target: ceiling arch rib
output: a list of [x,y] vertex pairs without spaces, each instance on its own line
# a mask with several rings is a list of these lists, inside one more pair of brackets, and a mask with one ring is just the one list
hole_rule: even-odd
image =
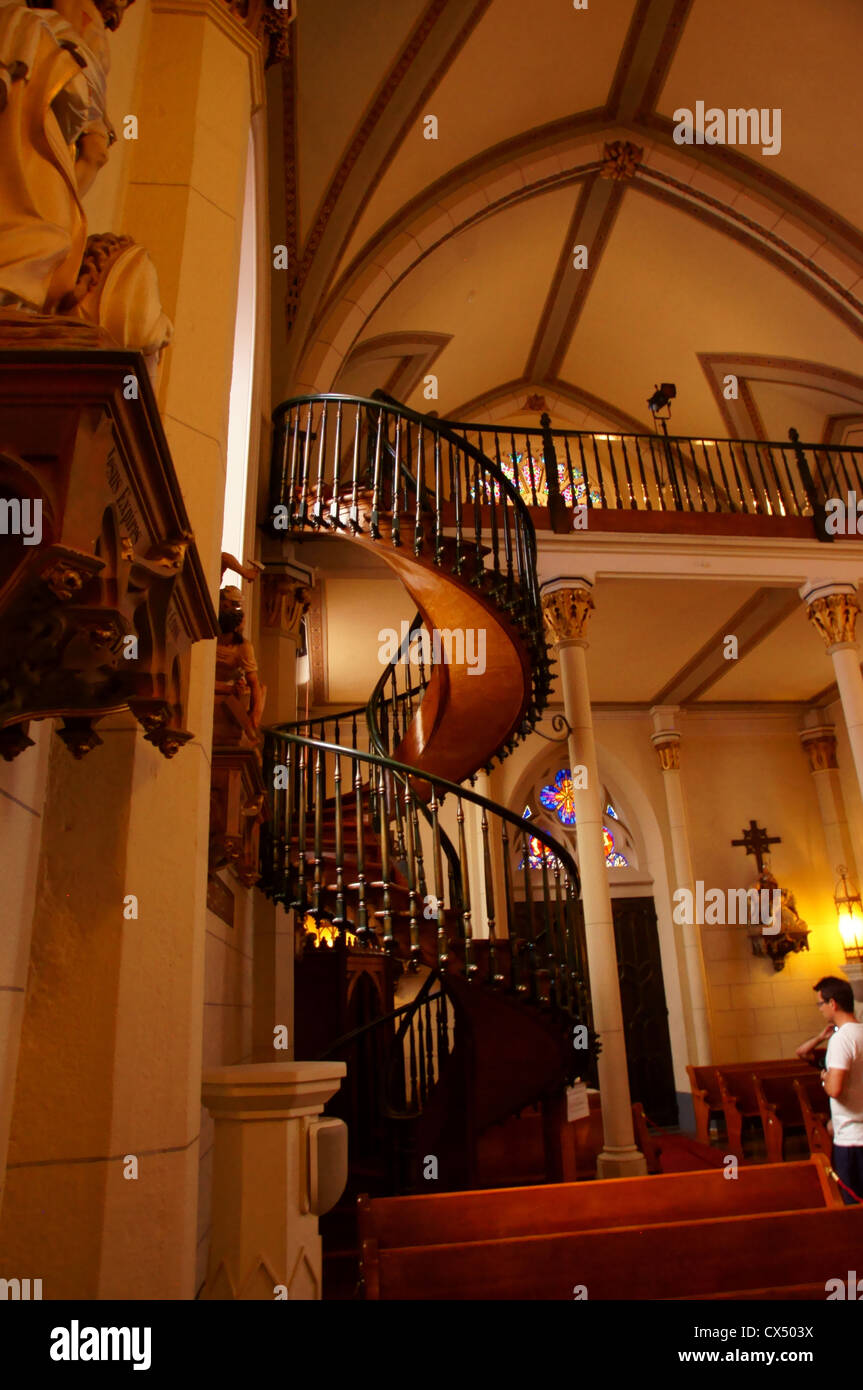
[[284,315],[276,315],[273,322],[274,363],[290,382],[300,348],[306,339],[314,312],[331,279],[344,248],[370,194],[418,113],[492,0],[430,0],[427,8],[386,76],[349,145],[322,198],[303,251],[292,295],[296,297],[296,319],[289,325]]
[[[541,383],[542,398],[555,426],[563,419],[573,428],[592,431],[605,426],[622,433],[644,433],[645,424],[611,403],[566,381],[550,379]],[[513,417],[531,414],[526,398],[537,392],[538,384],[528,377],[502,384],[457,406],[448,412],[448,418],[465,423],[497,424],[510,421]]]
[[[760,383],[793,388],[799,399],[802,394],[817,398],[824,421],[819,432],[823,443],[843,443],[851,425],[863,418],[863,376],[819,362],[791,358],[742,353],[698,353],[698,358],[715,398],[730,437],[768,439],[777,432],[766,426],[758,404],[758,391]],[[729,373],[737,377],[739,386],[738,400],[726,400],[722,384]]]
[[[592,118],[565,142],[557,128],[551,148],[524,152],[503,178],[499,166],[491,166],[485,183],[461,170],[441,182],[445,185],[414,201],[412,216],[399,217],[352,266],[335,289],[297,375],[304,390],[328,390],[346,354],[359,339],[372,315],[392,290],[416,265],[445,241],[479,221],[551,189],[573,185],[602,169],[604,145],[611,139],[625,139],[628,132],[617,127],[597,128]],[[768,200],[752,200],[747,187],[738,186],[732,204],[719,201],[715,178],[701,168],[701,152],[647,145],[629,181],[633,187],[694,216],[745,245],[789,275],[863,338],[863,251],[858,258],[842,257],[843,285],[815,259],[828,241],[831,228],[824,223],[822,240],[816,244],[787,214],[772,207]],[[734,179],[728,185],[729,193],[735,193]],[[733,205],[742,198],[745,211]]]

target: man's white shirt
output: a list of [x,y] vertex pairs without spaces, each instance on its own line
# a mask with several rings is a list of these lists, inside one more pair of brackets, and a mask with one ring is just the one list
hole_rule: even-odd
[[841,1099],[831,1098],[830,1102],[834,1131],[834,1142],[839,1146],[863,1146],[863,1023],[844,1023],[835,1030],[828,1043],[825,1060],[827,1068],[837,1068],[847,1072]]

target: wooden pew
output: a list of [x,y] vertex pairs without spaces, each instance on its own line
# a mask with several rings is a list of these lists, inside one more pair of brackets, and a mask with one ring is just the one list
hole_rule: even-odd
[[820,1083],[820,1074],[811,1090],[815,1091],[814,1100],[811,1095],[809,1079],[795,1080],[795,1087],[811,1155],[824,1154],[830,1160],[832,1149],[832,1140],[827,1128],[827,1122],[830,1117],[829,1100]]
[[752,1072],[757,1071],[759,1075],[786,1074],[801,1075],[809,1069],[809,1064],[795,1057],[790,1059],[770,1059],[758,1062],[715,1064],[704,1066],[687,1066],[694,1106],[696,1125],[696,1138],[703,1143],[709,1143],[709,1130],[711,1114],[724,1110],[719,1084],[719,1073]]
[[633,1126],[636,1145],[644,1156],[649,1174],[656,1174],[661,1172],[661,1157],[662,1151],[660,1142],[651,1136],[643,1106],[640,1102],[634,1102],[632,1106]]
[[[747,1300],[751,1291],[755,1297],[800,1297],[800,1287],[826,1295],[826,1281],[858,1267],[863,1241],[863,1208],[823,1208],[819,1209],[529,1236],[504,1239],[365,1251],[365,1285],[367,1298],[394,1300],[571,1300],[577,1296],[593,1300],[648,1300],[714,1298],[725,1293]],[[661,1183],[662,1178],[640,1180]]]
[[835,1182],[829,1177],[827,1160],[819,1156],[795,1163],[754,1166],[739,1170],[737,1179],[729,1180],[721,1169],[585,1182],[376,1199],[358,1198],[359,1233],[361,1242],[383,1249],[525,1236],[685,1220],[843,1205]]
[[718,1087],[725,1119],[728,1151],[743,1159],[742,1136],[743,1119],[748,1118],[762,1118],[757,1089],[759,1078],[770,1080],[780,1077],[790,1080],[797,1079],[806,1080],[812,1073],[812,1069],[807,1063],[798,1061],[786,1070],[772,1069],[765,1070],[763,1064],[751,1064],[745,1069],[717,1068]]
[[753,1075],[754,1088],[766,1142],[768,1164],[782,1162],[784,1154],[784,1138],[790,1131],[805,1129],[800,1100],[802,1092],[811,1111],[819,1111],[829,1119],[829,1106],[821,1084],[820,1073],[811,1072],[803,1078],[785,1075],[763,1076]]

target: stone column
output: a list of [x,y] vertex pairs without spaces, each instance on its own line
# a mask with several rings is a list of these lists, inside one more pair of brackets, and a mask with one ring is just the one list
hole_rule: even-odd
[[[687,890],[693,903],[696,899],[689,833],[680,766],[680,734],[675,726],[676,706],[664,706],[651,709],[655,732],[650,739],[656,749],[663,778],[673,855],[675,888]],[[700,925],[692,923],[683,925],[681,932],[692,1036],[690,1041],[692,1065],[705,1065],[711,1061],[711,1045],[707,999],[707,989]]]
[[558,579],[542,587],[543,608],[547,630],[554,645],[562,682],[564,709],[571,731],[568,742],[572,770],[585,766],[587,787],[577,787],[578,777],[573,777],[577,845],[594,1022],[603,1042],[598,1067],[605,1144],[597,1160],[597,1177],[634,1176],[646,1173],[645,1157],[635,1148],[611,902],[602,835],[602,808],[586,664],[586,623],[594,606],[589,579]]
[[798,590],[808,608],[808,617],[824,640],[832,660],[856,771],[858,784],[863,797],[863,676],[860,669],[861,655],[855,637],[856,618],[859,611],[856,588],[853,584],[809,580]]
[[346,1130],[342,1122],[317,1119],[347,1073],[345,1062],[285,1062],[221,1067],[203,1073],[203,1102],[215,1119],[213,1201],[213,1215],[207,1276],[201,1297],[206,1300],[320,1299],[322,1258],[317,1218],[335,1204],[344,1189],[347,1172]]
[[806,713],[804,728],[800,735],[801,743],[806,752],[816,791],[825,837],[828,859],[833,876],[840,865],[846,865],[850,876],[856,879],[855,859],[847,824],[838,770],[836,733],[834,726],[825,720],[822,712],[813,710]]
[[[195,738],[168,763],[123,715],[99,723],[105,744],[77,763],[56,740],[51,756],[0,1236],[0,1276],[37,1272],[47,1299],[191,1299],[195,1292],[210,764],[215,643],[201,643],[191,653],[186,713]],[[141,139],[118,143],[112,156],[131,161],[122,222],[111,231],[131,235],[149,250],[158,272],[163,305],[176,330],[160,369],[158,399],[167,438],[206,576],[215,595],[218,586],[229,400],[245,170],[251,112],[264,99],[260,45],[221,0],[150,0],[135,105]]]

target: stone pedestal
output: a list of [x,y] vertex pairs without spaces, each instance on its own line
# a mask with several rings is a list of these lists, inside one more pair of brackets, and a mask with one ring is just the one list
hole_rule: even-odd
[[[320,1299],[321,1293],[321,1244],[317,1217],[336,1204],[346,1181],[346,1131],[341,1122],[320,1119],[324,1105],[335,1094],[347,1071],[344,1062],[288,1062],[249,1064],[211,1069],[204,1073],[202,1099],[215,1121],[212,1223],[207,1278],[201,1297],[208,1300]],[[316,1142],[325,1127],[334,1140],[329,1158]]]

